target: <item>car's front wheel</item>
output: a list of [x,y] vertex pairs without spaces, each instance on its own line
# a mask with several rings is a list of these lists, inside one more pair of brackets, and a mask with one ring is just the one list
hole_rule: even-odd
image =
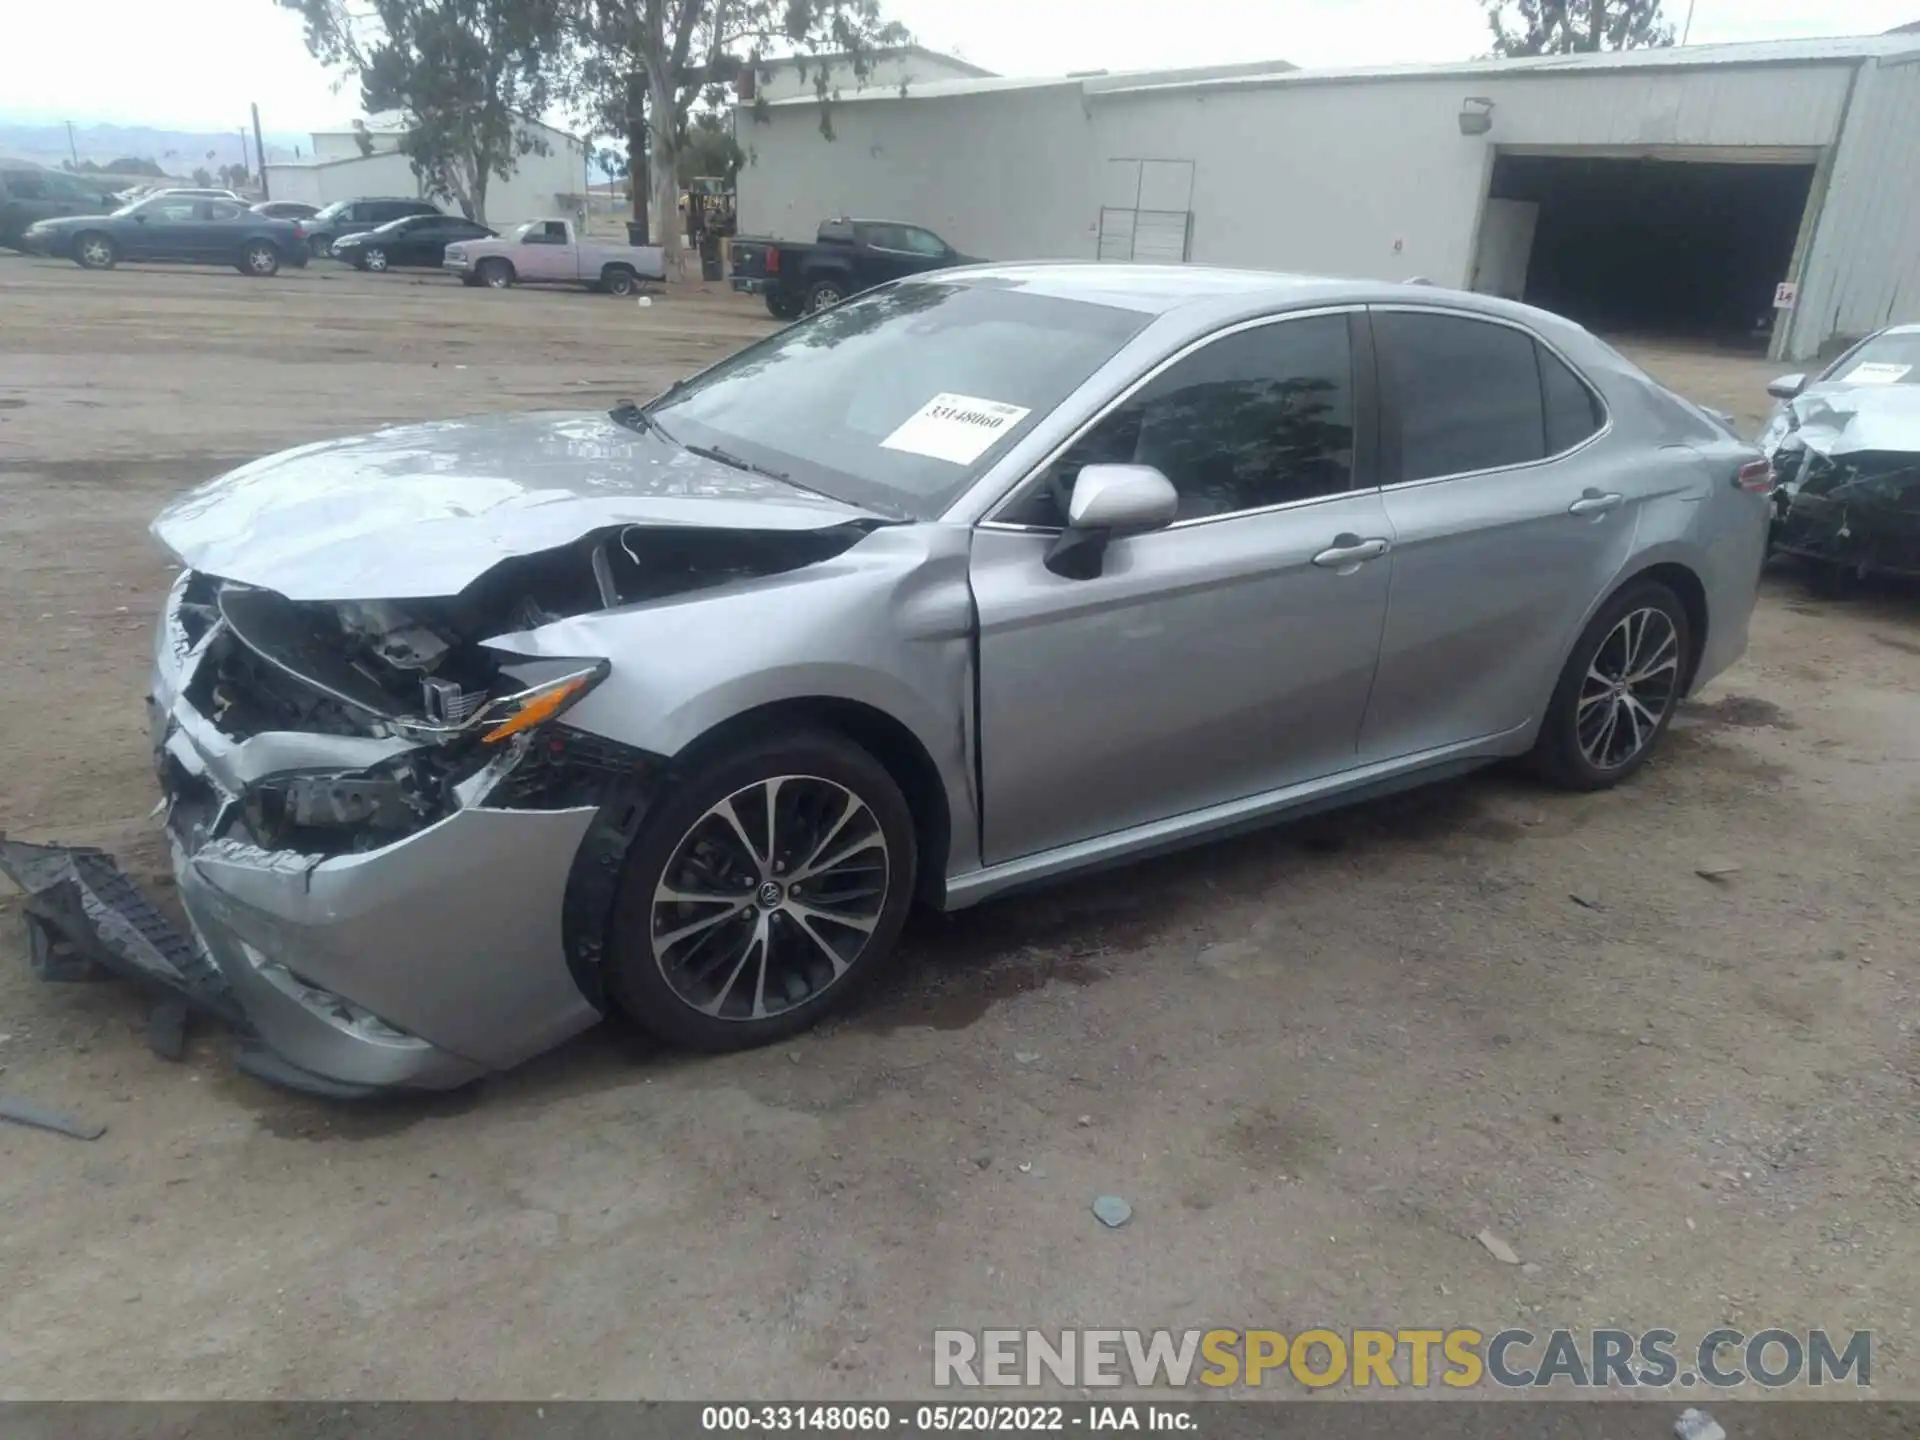
[[764,738],[700,763],[658,801],[626,858],[609,938],[609,986],[617,1002],[635,1021],[670,1043],[707,1051],[737,1050],[765,1044],[799,1032],[846,1002],[888,958],[909,908],[917,864],[914,825],[904,796],[886,769],[862,748],[835,732],[814,731]]
[[73,255],[77,264],[84,268],[95,269],[111,269],[118,262],[119,254],[117,245],[109,235],[97,232],[87,232],[76,237],[73,243]]
[[512,264],[504,259],[493,257],[481,261],[476,271],[479,281],[490,288],[503,289],[512,286],[516,277]]
[[1622,588],[1600,609],[1576,643],[1554,691],[1533,754],[1536,767],[1549,782],[1571,789],[1594,790],[1617,784],[1643,765],[1668,727],[1685,691],[1693,656],[1691,622],[1685,606],[1666,584],[1644,579]]

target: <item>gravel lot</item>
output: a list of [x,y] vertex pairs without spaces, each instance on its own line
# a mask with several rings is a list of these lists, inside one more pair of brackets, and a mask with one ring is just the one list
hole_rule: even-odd
[[[1920,1043],[1914,1003],[1920,824],[1920,599],[1897,590],[1817,603],[1791,571],[1769,576],[1748,659],[1689,707],[1661,757],[1622,791],[1574,798],[1495,772],[1305,827],[1278,830],[911,927],[902,965],[857,1015],[781,1049],[710,1061],[657,1053],[609,1027],[469,1095],[349,1109],[282,1095],[234,1073],[224,1036],[203,1034],[179,1066],[149,1054],[132,992],[31,980],[11,898],[0,899],[0,1089],[106,1122],[96,1144],[0,1126],[0,1397],[901,1396],[927,1389],[933,1326],[1603,1325],[1875,1327],[1880,1392],[1920,1396],[1914,1306],[1920,1294]],[[436,277],[359,276],[325,264],[266,283],[219,271],[114,271],[0,256],[0,820],[23,837],[108,845],[142,878],[163,875],[140,702],[153,614],[167,571],[144,526],[172,492],[257,453],[385,423],[498,408],[597,407],[650,392],[767,328],[757,305],[694,287],[647,307],[579,293],[469,292]],[[1648,348],[1648,367],[1695,398],[1758,420],[1765,364]],[[1131,1201],[1132,1224],[1106,1232],[1087,1208],[1103,1192]],[[1471,1238],[1486,1226],[1529,1264],[1502,1266]],[[1715,857],[1743,866],[1720,883],[1694,873]]]

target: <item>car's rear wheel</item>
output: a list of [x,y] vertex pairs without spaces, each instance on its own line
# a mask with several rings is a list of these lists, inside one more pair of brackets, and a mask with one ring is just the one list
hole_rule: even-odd
[[476,270],[478,280],[490,288],[501,289],[510,287],[514,282],[515,276],[512,264],[504,259],[495,257],[482,260]]
[[845,289],[838,281],[822,280],[814,283],[807,292],[806,311],[811,314],[836,306],[845,299]]
[[72,252],[77,264],[88,269],[111,269],[117,264],[119,257],[118,248],[112,237],[100,232],[84,232],[75,238]]
[[606,292],[617,297],[624,297],[632,295],[639,289],[639,279],[635,272],[623,266],[609,266],[603,274],[602,285]]
[[253,241],[244,247],[239,264],[242,273],[259,277],[269,277],[275,275],[280,267],[280,258],[278,248],[266,241]]
[[1670,724],[1688,682],[1693,653],[1690,617],[1674,591],[1658,581],[1642,580],[1625,586],[1600,609],[1576,643],[1553,693],[1533,754],[1536,767],[1549,782],[1571,789],[1594,790],[1617,784],[1643,765]]
[[842,1005],[885,963],[905,919],[916,876],[915,832],[905,798],[885,768],[865,750],[837,733],[815,731],[764,738],[701,764],[666,793],[627,854],[609,937],[609,988],[623,1011],[669,1043],[707,1051],[742,1050],[795,1034]]
[[378,272],[383,272],[388,269],[389,261],[386,252],[382,249],[375,247],[366,249],[360,259],[361,267],[369,271]]

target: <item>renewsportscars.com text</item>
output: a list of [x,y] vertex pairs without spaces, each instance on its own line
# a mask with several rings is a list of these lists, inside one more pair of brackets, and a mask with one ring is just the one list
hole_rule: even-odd
[[1111,1329],[935,1331],[933,1381],[937,1387],[1291,1387],[1319,1390],[1342,1385],[1358,1390],[1497,1387],[1517,1390],[1683,1388],[1872,1386],[1873,1333],[1769,1328],[1749,1333],[1723,1327],[1686,1342],[1673,1330],[1478,1329],[1458,1327],[1302,1331],[1292,1335],[1274,1330],[1147,1331]]

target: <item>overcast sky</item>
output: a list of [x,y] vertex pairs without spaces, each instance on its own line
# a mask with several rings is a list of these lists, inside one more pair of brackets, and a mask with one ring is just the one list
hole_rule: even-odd
[[[305,49],[297,17],[270,0],[87,0],[83,34],[64,4],[12,5],[0,67],[0,115],[10,119],[103,120],[178,128],[228,129],[246,121],[248,102],[258,100],[269,132],[300,132],[358,113],[357,87],[338,92]],[[1281,58],[1309,66],[1442,62],[1485,53],[1489,40],[1479,0],[1129,0],[1119,25],[1112,0],[883,0],[887,14],[906,22],[920,42],[1007,75],[1176,66]],[[1697,43],[1881,32],[1920,17],[1920,0],[1694,0],[1692,39]],[[1667,13],[1677,26],[1686,19],[1687,0],[1666,0]]]

